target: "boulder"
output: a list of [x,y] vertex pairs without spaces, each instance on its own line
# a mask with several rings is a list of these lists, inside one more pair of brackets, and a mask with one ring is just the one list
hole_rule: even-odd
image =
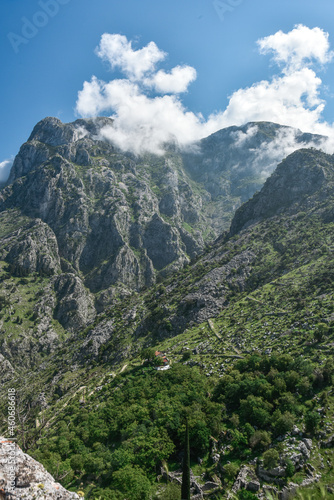
[[250,480],[252,481],[249,481],[246,487],[247,490],[253,492],[258,492],[261,486],[259,481],[255,480]]
[[249,467],[244,465],[241,468],[231,491],[235,494],[241,489],[246,489],[250,491],[256,491],[260,488],[260,484],[257,479],[257,477],[254,470]]
[[208,482],[207,482],[202,486],[200,487],[203,493],[210,491],[215,490],[220,488],[220,484],[210,481]]
[[334,446],[334,434],[331,436],[326,440],[321,442],[320,444],[321,448],[330,448]]
[[299,447],[298,447],[302,454],[308,459],[310,457],[310,453],[309,449],[304,442],[300,442]]
[[305,439],[302,439],[303,444],[304,443],[308,450],[311,450],[313,445],[312,442],[312,440],[307,438],[303,438]]

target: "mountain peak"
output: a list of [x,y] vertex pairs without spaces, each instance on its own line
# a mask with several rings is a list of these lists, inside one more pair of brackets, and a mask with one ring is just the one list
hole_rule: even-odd
[[279,212],[292,207],[296,203],[301,204],[307,200],[325,187],[327,188],[332,185],[334,178],[334,157],[313,148],[297,150],[280,163],[277,168],[273,173],[266,181],[261,191],[257,193],[247,202],[237,210],[231,224],[230,233],[233,235],[262,219],[272,216]]
[[113,124],[113,119],[106,117],[101,117],[90,119],[79,119],[74,122],[68,123],[63,123],[60,119],[53,117],[47,117],[36,124],[28,140],[28,141],[38,141],[53,146],[59,146],[74,142],[88,136],[92,137],[97,136],[102,127]]

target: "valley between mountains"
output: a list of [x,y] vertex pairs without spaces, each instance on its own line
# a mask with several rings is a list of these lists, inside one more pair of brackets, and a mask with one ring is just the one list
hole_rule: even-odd
[[[114,123],[108,117],[65,124],[55,118],[47,118],[38,123],[16,157],[7,184],[0,190],[0,435],[7,437],[7,390],[16,388],[16,434],[25,466],[25,480],[18,484],[19,498],[155,499],[180,500],[180,474],[184,452],[185,420],[189,422],[192,499],[334,498],[334,396],[333,389],[334,367],[334,157],[321,150],[324,138],[264,121],[221,130],[186,149],[166,143],[164,155],[135,156],[101,140],[101,129]],[[35,479],[24,451],[46,468]],[[53,494],[52,478],[63,486]]]

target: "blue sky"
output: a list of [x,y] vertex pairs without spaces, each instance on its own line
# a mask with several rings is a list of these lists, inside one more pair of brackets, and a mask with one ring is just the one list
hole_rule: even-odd
[[[329,34],[330,45],[334,50],[334,0],[283,0],[272,2],[265,0],[197,0],[171,0],[164,2],[149,0],[68,0],[2,0],[0,5],[1,61],[2,73],[1,84],[1,139],[0,162],[15,155],[21,145],[28,137],[34,125],[45,116],[57,116],[63,121],[71,121],[78,117],[76,101],[85,81],[90,82],[93,75],[105,82],[124,76],[116,64],[112,72],[109,64],[94,53],[104,33],[121,34],[131,43],[133,50],[139,50],[153,41],[160,50],[168,54],[159,64],[159,69],[169,73],[175,66],[189,66],[196,70],[197,77],[178,98],[182,102],[183,112],[202,113],[204,121],[216,111],[224,111],[229,103],[229,97],[239,89],[243,89],[263,80],[267,81],[280,72],[270,53],[260,54],[256,41],[274,34],[281,30],[285,33],[291,32],[295,25],[303,25],[311,29],[318,27]],[[314,70],[323,82],[318,89],[318,97],[327,101],[321,116],[331,124],[334,120],[334,61],[318,65]],[[113,114],[105,108],[103,114]],[[233,120],[233,112],[228,119]]]

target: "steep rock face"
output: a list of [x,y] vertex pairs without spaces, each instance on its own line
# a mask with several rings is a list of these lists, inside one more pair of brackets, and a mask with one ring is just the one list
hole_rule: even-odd
[[0,209],[18,208],[31,218],[39,218],[51,228],[57,238],[63,270],[72,270],[85,276],[85,284],[94,292],[121,284],[133,290],[154,283],[156,273],[169,266],[173,269],[181,266],[199,253],[204,244],[200,231],[187,230],[182,225],[188,221],[205,222],[200,213],[201,197],[193,192],[185,175],[180,169],[180,160],[178,156],[135,159],[131,156],[115,151],[111,145],[98,140],[99,128],[109,123],[108,119],[80,120],[71,124],[62,124],[58,119],[48,118],[37,124],[27,143],[22,148],[14,163],[9,182],[13,182],[1,192]]
[[328,155],[315,150],[307,150],[303,149],[297,151],[291,155],[279,165],[273,174],[268,178],[261,191],[253,196],[254,197],[238,209],[232,221],[230,232],[232,235],[262,219],[269,217],[281,211],[289,209],[293,210],[294,204],[298,204],[298,210],[303,206],[309,208],[314,200],[324,198],[328,192],[333,190],[333,169],[334,161],[333,156]]
[[94,298],[84,286],[79,277],[74,274],[74,270],[68,261],[60,258],[57,239],[50,226],[40,220],[22,216],[18,210],[8,210],[0,214],[0,280],[1,284],[0,303],[0,349],[3,356],[0,360],[0,378],[1,382],[11,379],[16,372],[42,362],[43,358],[52,353],[59,347],[67,331],[73,332],[83,328],[95,318]]
[[[78,494],[68,491],[55,481],[53,477],[47,472],[43,466],[21,450],[16,444],[9,441],[0,436],[0,498],[26,499],[29,500],[33,499],[56,500],[74,500],[80,498]],[[8,465],[14,454],[16,465],[15,478],[16,476],[16,485],[14,492],[9,489],[10,483],[10,469]]]
[[21,146],[19,154],[17,155],[13,164],[7,184],[12,184],[16,178],[25,176],[34,166],[38,166],[42,164],[47,161],[50,155],[50,152],[47,146],[43,144],[36,141],[31,141]]
[[93,137],[98,135],[102,127],[112,125],[113,120],[107,117],[101,117],[93,119],[79,119],[72,123],[63,123],[58,119],[54,117],[47,117],[35,126],[28,140],[29,141],[35,140],[53,146],[68,145],[75,142],[84,137],[89,136]]
[[54,280],[54,289],[56,293],[57,301],[54,316],[66,330],[75,331],[82,329],[87,324],[94,320],[96,313],[94,306],[94,301],[90,293],[85,288],[83,284],[79,278],[72,274],[61,274]]
[[[242,127],[231,127],[218,132],[194,146],[195,152],[181,152],[171,146],[164,156],[145,155],[141,158],[119,151],[111,144],[100,140],[103,127],[112,126],[113,121],[106,117],[63,124],[58,118],[46,118],[37,124],[27,142],[22,147],[14,162],[7,187],[0,193],[0,211],[16,208],[31,218],[40,219],[50,227],[56,236],[63,271],[76,273],[94,293],[117,286],[138,290],[153,283],[158,273],[165,274],[181,267],[203,251],[205,239],[212,239],[229,226],[232,214],[242,201],[250,196],[264,183],[264,169],[274,169],[274,161],[268,166],[269,145],[277,142],[282,134],[292,134],[298,142],[320,141],[321,137],[303,134],[290,128],[268,123],[252,123]],[[13,249],[8,255],[8,262],[16,261],[18,254],[29,254],[28,260],[33,261],[30,241]],[[51,274],[59,273],[59,261],[35,264]],[[32,263],[27,268],[31,272],[37,270]],[[53,253],[52,244],[49,252],[43,249],[43,254]],[[26,259],[18,267],[27,266]]]
[[14,275],[23,276],[32,273],[38,273],[42,275],[51,275],[58,274],[61,269],[58,246],[56,236],[48,225],[37,219],[1,239],[0,244],[1,259],[9,263],[11,267],[11,271]]
[[114,335],[115,329],[114,321],[105,321],[100,324],[90,332],[85,340],[79,353],[75,353],[74,359],[76,360],[85,358],[85,355],[89,359],[94,359],[98,358],[99,354],[99,350],[101,346],[106,344],[112,337]]
[[164,221],[158,214],[154,214],[154,215],[145,228],[142,238],[144,247],[147,251],[147,253],[152,262],[154,267],[158,270],[161,270],[179,258],[185,262],[189,259],[180,252],[180,244],[177,231]]
[[[183,317],[196,323],[200,323],[208,319],[217,315],[228,302],[227,297],[231,283],[241,291],[245,289],[246,282],[251,272],[251,265],[257,256],[252,252],[248,250],[234,257],[225,265],[217,267],[208,273],[196,283],[197,291],[187,294],[180,303],[178,310],[177,322]],[[238,274],[234,274],[236,269],[242,270]]]

